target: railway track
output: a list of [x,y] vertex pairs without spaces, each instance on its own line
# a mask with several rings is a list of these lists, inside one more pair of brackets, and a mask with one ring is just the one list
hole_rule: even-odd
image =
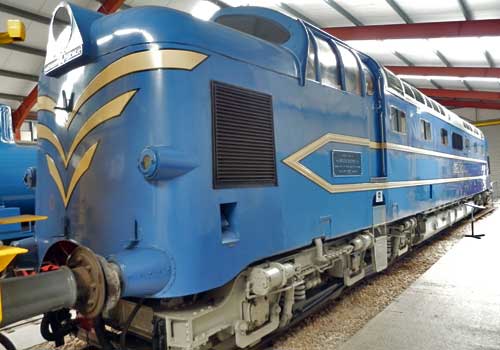
[[[349,291],[353,294],[357,293],[357,289],[361,289],[363,285],[371,284],[370,281],[375,279],[381,275],[375,274],[370,277],[362,283],[349,288],[340,287],[325,294],[323,298],[319,299],[315,305],[309,307],[287,327],[277,333],[264,338],[263,340],[248,349],[251,350],[271,350],[276,342],[285,335],[290,332],[299,331],[300,323],[321,309],[334,299],[340,299],[344,297],[344,292]],[[443,241],[454,239],[454,234],[443,232],[433,238],[429,241],[415,248],[413,253],[418,255],[406,256],[408,263],[414,262],[419,254],[423,251],[424,255],[426,247],[432,246],[433,242],[442,240]],[[451,229],[458,232],[456,240],[462,237],[469,229],[470,220],[466,219]],[[481,220],[488,216],[491,212],[495,210],[495,207],[490,207],[481,211],[474,217],[475,221]],[[397,261],[394,266],[394,270],[389,272],[388,275],[394,274],[399,270],[406,270],[405,266],[399,266]],[[64,348],[66,350],[82,350],[85,348],[80,346],[70,347],[68,343]],[[49,347],[34,347],[30,350],[40,350],[53,349],[52,345]],[[135,347],[126,350],[138,350]],[[88,349],[98,349],[95,346]],[[435,264],[434,260],[430,265]],[[283,348],[288,349],[285,345]],[[374,283],[379,283],[379,280]],[[30,321],[35,322],[36,320]]]

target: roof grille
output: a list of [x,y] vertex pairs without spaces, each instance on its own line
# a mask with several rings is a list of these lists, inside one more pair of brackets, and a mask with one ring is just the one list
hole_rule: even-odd
[[211,86],[212,92],[213,138],[213,164],[214,188],[273,186],[277,185],[272,96],[258,92],[218,82],[213,81]]

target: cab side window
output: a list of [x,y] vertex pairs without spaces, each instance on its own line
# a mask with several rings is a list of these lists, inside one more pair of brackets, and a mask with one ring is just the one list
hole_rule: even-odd
[[310,80],[316,80],[316,76],[315,57],[316,56],[313,41],[312,43],[313,39],[310,35],[309,40],[308,52],[307,61],[306,74],[306,78]]
[[374,78],[372,73],[369,68],[365,65],[363,63],[363,71],[365,79],[366,89],[366,91],[367,95],[372,96],[374,93]]
[[405,134],[406,132],[406,116],[405,112],[391,105],[390,110],[390,114],[392,130],[395,132]]
[[321,79],[321,84],[340,89],[341,87],[336,54],[330,45],[326,40],[316,37],[316,41],[318,46],[318,56],[320,69]]
[[398,92],[399,94],[404,95],[403,85],[402,84],[400,79],[394,74],[390,71],[386,69],[385,70],[385,71],[387,79],[387,83],[388,87]]
[[442,128],[441,131],[441,143],[444,145],[448,145],[448,131],[446,129]]
[[338,44],[338,48],[341,55],[344,68],[345,76],[345,87],[346,91],[360,95],[361,95],[361,88],[360,73],[356,57],[353,53],[344,47]]
[[432,140],[431,125],[431,123],[430,122],[423,119],[420,119],[421,133],[421,137],[422,139],[427,141]]
[[460,134],[454,133],[452,133],[452,147],[457,150],[463,150],[463,138]]

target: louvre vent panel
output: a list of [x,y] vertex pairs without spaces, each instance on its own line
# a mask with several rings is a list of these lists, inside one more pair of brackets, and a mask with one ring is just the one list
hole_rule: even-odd
[[213,162],[214,188],[271,186],[277,184],[272,96],[219,82],[212,82],[213,146]]

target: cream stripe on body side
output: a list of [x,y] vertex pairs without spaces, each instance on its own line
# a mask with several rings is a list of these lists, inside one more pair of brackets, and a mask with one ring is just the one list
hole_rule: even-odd
[[373,142],[368,139],[338,134],[328,133],[299,150],[283,160],[284,163],[324,189],[331,193],[337,193],[363,191],[385,189],[408,187],[435,184],[440,184],[474,180],[486,180],[486,175],[455,178],[446,178],[423,180],[416,180],[374,183],[333,184],[327,181],[299,162],[320,148],[331,142],[350,144],[353,145],[366,146],[373,149],[383,149],[383,148],[412,153],[428,155],[445,158],[456,159],[484,163],[485,161],[472,158],[461,157],[439,152],[390,143],[379,143]]
[[83,139],[95,128],[101,124],[109,120],[120,116],[128,103],[138,90],[131,90],[114,98],[101,107],[88,118],[77,133],[73,141],[67,154],[65,153],[60,141],[55,133],[46,126],[42,124],[38,124],[38,138],[47,140],[49,142],[55,147],[66,169],[68,166],[70,160],[76,149]]
[[120,58],[106,67],[95,76],[87,86],[75,103],[73,111],[69,114],[66,126],[68,128],[81,107],[86,101],[102,88],[115,80],[127,75],[138,72],[156,69],[171,69],[192,70],[204,61],[208,56],[194,51],[170,49],[164,49],[162,50],[150,50],[133,53]]

